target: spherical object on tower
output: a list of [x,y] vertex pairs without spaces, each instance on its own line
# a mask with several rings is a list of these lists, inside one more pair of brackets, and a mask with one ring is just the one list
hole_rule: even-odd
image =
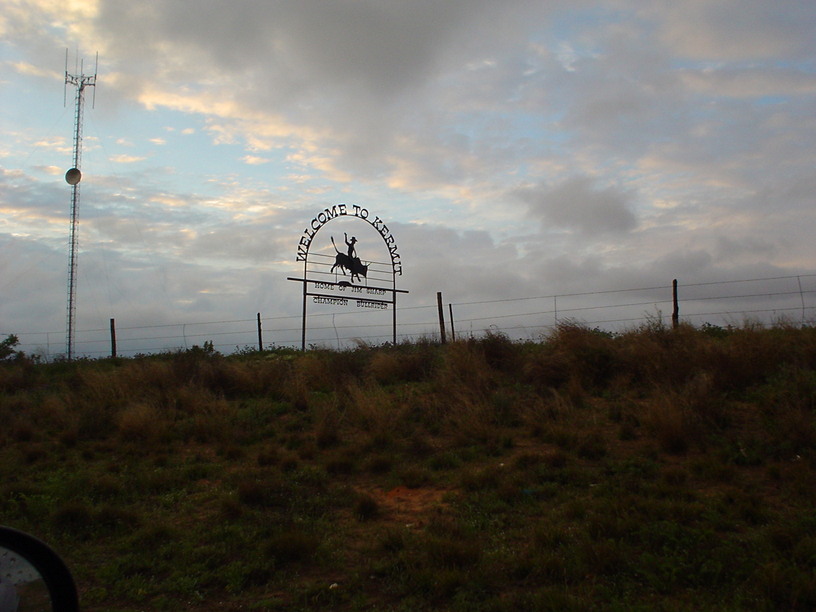
[[82,177],[81,172],[78,168],[75,167],[70,169],[66,172],[65,177],[66,182],[70,185],[76,185],[80,182]]

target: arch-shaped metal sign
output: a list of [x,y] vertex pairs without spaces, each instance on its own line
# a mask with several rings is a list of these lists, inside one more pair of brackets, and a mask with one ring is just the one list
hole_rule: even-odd
[[[304,230],[298,243],[296,261],[303,262],[303,276],[299,278],[288,277],[288,280],[301,282],[303,287],[302,350],[306,347],[306,320],[308,297],[318,304],[346,306],[355,301],[357,308],[386,310],[390,307],[392,311],[392,340],[396,344],[396,294],[409,292],[396,289],[396,277],[402,275],[402,260],[394,237],[387,225],[379,216],[371,214],[369,210],[358,205],[336,204],[321,211],[315,215]],[[317,240],[317,233],[331,222],[338,219],[358,220],[365,222],[378,233],[388,254],[386,262],[367,257],[371,252],[370,244],[361,258],[358,249],[362,244],[357,237],[346,232],[336,241],[333,233],[327,241],[321,236],[319,244]],[[321,245],[315,253],[312,248],[316,243]],[[320,251],[328,249],[330,244],[332,248],[328,253]]]

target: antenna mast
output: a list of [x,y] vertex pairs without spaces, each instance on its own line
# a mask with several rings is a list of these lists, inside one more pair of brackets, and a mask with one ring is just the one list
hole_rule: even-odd
[[98,56],[97,52],[95,69],[93,76],[84,74],[84,59],[75,70],[75,74],[68,74],[68,52],[66,48],[65,73],[65,89],[69,85],[76,87],[73,153],[73,166],[65,173],[65,180],[72,188],[70,218],[67,321],[66,344],[67,360],[72,360],[74,352],[75,318],[76,310],[76,279],[77,275],[78,219],[80,199],[79,184],[82,177],[80,170],[84,92],[86,87],[95,87],[97,78]]

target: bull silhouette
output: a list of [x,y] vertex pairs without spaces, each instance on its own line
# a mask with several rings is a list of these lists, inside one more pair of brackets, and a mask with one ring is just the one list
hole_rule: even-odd
[[331,240],[336,252],[335,262],[330,271],[334,272],[336,268],[340,268],[340,270],[344,275],[346,270],[350,273],[351,279],[354,282],[355,276],[359,282],[362,277],[367,277],[368,265],[362,263],[359,257],[352,257],[339,251],[332,235]]

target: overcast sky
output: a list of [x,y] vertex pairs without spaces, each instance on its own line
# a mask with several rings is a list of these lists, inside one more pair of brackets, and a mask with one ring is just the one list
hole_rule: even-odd
[[[111,317],[122,327],[254,319],[256,313],[298,328],[302,286],[285,279],[303,272],[296,260],[298,240],[317,212],[339,203],[357,204],[386,221],[403,262],[401,304],[433,322],[437,290],[454,303],[656,286],[810,274],[816,271],[816,53],[816,4],[811,0],[568,0],[267,0],[71,0],[1,0],[0,23],[0,334],[17,333],[30,350],[47,338],[49,354],[60,352],[66,317],[70,189],[63,178],[72,161],[75,88],[64,88],[65,49],[69,49],[69,72],[93,73],[96,51],[99,55],[97,91],[86,90],[80,214],[77,330],[106,328]],[[329,236],[356,235],[363,259],[385,261],[382,239],[360,219],[336,219],[322,229],[312,250],[332,253]],[[342,307],[314,307],[313,313],[342,313]]]

